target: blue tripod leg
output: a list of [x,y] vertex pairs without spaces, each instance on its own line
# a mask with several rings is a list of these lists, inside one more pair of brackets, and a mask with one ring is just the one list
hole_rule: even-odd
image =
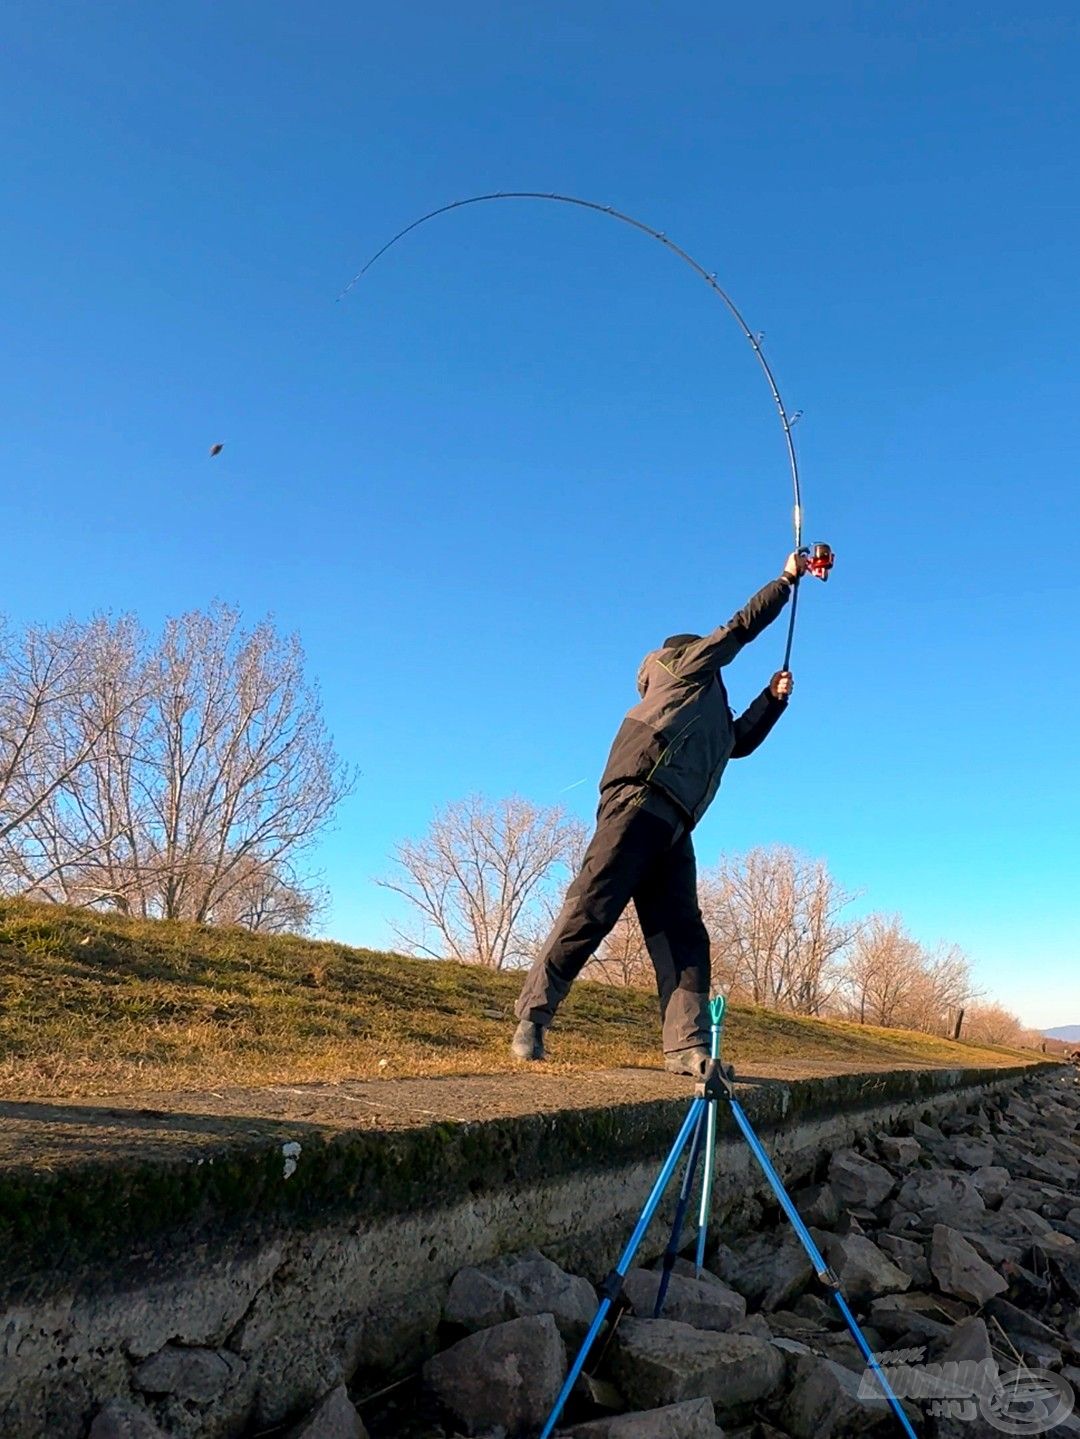
[[654,1307],[653,1318],[661,1316],[681,1238],[683,1226],[689,1205],[702,1144],[702,1139],[707,1117],[715,1108],[715,1103],[709,1100],[699,1116],[693,1135],[675,1212],[671,1234],[663,1259],[662,1272]]
[[778,1202],[791,1223],[813,1266],[820,1282],[829,1289],[854,1339],[908,1438],[917,1439],[914,1429],[868,1344],[855,1317],[840,1290],[837,1278],[819,1251],[813,1238],[797,1211],[772,1163],[739,1103],[733,1096],[729,1096],[733,1115]]
[[707,1101],[697,1097],[692,1103],[674,1144],[649,1195],[636,1226],[615,1267],[600,1287],[601,1303],[539,1437],[549,1439],[552,1434],[584,1365],[594,1342],[613,1305],[621,1293],[622,1284],[688,1141],[694,1132]]

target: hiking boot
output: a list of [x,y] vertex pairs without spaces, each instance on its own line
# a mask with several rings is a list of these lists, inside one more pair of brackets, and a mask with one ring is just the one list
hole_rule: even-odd
[[701,1081],[705,1078],[710,1059],[709,1051],[703,1047],[694,1047],[664,1054],[665,1069],[670,1073],[692,1077]]
[[510,1045],[511,1053],[518,1059],[529,1061],[545,1060],[544,1039],[544,1027],[540,1025],[523,1019],[518,1025]]

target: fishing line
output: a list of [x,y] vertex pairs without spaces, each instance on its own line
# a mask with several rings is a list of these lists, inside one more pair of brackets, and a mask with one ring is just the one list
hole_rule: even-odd
[[[642,221],[613,207],[577,197],[552,192],[504,191],[462,198],[434,209],[408,224],[378,249],[340,292],[338,300],[343,300],[383,255],[414,230],[437,217],[468,206],[501,200],[537,200],[569,205],[611,217],[657,240],[701,277],[722,301],[752,348],[767,382],[783,431],[794,498],[793,515],[794,547],[797,552],[803,549],[803,525],[800,475],[792,430],[802,412],[789,413],[782,399],[777,382],[762,348],[763,333],[752,331],[731,297],[718,283],[716,276],[664,233]],[[789,670],[797,609],[799,581],[793,582],[783,669]]]

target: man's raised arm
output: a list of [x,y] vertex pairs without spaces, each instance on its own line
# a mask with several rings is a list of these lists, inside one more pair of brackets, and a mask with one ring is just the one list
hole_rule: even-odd
[[806,571],[806,556],[791,554],[781,575],[758,591],[732,619],[712,633],[680,650],[670,667],[677,677],[691,683],[705,680],[718,669],[731,662],[743,647],[759,635],[782,611],[796,578]]

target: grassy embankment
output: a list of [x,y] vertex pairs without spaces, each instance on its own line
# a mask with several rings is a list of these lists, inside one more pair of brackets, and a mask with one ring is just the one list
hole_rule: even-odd
[[[520,1069],[507,1055],[510,1015],[521,977],[291,937],[267,937],[176,922],[138,921],[84,910],[2,901],[0,905],[0,1098],[19,1099],[385,1076],[488,1073]],[[1002,1065],[1039,1057],[1030,1053],[962,1044],[914,1033],[780,1015],[754,1007],[733,1007],[726,1031],[725,1054],[739,1066],[775,1071]],[[559,1018],[556,1068],[659,1064],[655,998],[647,993],[584,983],[577,986]]]

